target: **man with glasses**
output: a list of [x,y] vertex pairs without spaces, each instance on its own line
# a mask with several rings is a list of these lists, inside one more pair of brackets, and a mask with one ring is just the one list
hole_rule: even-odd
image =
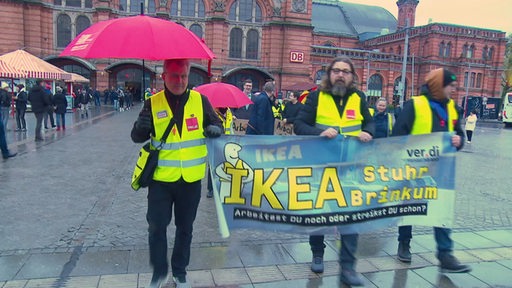
[[[357,137],[360,141],[365,142],[371,141],[375,130],[375,126],[367,105],[365,94],[356,88],[357,78],[352,61],[346,57],[339,57],[334,59],[328,67],[327,72],[317,91],[311,92],[294,122],[294,132],[298,135],[318,135],[332,139],[336,138],[339,134],[347,136]],[[340,279],[343,283],[353,286],[362,286],[363,282],[355,271],[355,266],[358,234],[340,234],[342,244],[339,258],[341,269]],[[313,256],[311,271],[318,273],[322,273],[324,269],[323,258],[325,246],[323,235],[311,235],[309,240]]]

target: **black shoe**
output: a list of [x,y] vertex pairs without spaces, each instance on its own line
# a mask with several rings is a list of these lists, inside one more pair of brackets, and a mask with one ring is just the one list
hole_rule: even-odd
[[35,140],[37,142],[44,141],[44,138],[42,138],[36,137]]
[[207,198],[212,198],[213,196],[213,191],[211,190],[210,189],[207,193]]
[[340,281],[350,286],[363,286],[363,282],[360,278],[357,272],[353,270],[347,269],[343,269],[340,276]]
[[28,130],[26,128],[22,128],[22,129],[20,130],[24,132]]
[[399,241],[398,249],[397,253],[397,257],[401,262],[410,263],[411,261],[410,244],[410,240],[405,240],[407,241]]
[[446,255],[438,257],[440,262],[439,269],[441,273],[467,273],[471,271],[472,269],[469,265],[465,265],[460,263],[456,257],[451,254]]
[[149,288],[161,288],[165,284],[169,281],[168,280],[167,274],[163,275],[153,274],[151,282]]
[[18,128],[14,130],[17,132],[22,131],[22,129]]
[[324,268],[323,257],[321,256],[314,256],[312,260],[311,267],[311,271],[317,273],[322,273],[324,272]]
[[3,159],[6,159],[14,157],[18,154],[16,153],[9,153],[5,155],[3,155]]

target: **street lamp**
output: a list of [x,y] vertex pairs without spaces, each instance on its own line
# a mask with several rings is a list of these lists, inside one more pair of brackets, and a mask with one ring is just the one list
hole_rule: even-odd
[[406,77],[408,51],[409,33],[409,19],[406,19],[405,34],[405,43],[403,59],[402,68],[402,72],[399,91],[400,98],[399,99],[399,105],[402,109],[403,108],[403,104],[406,91],[405,85]]
[[469,61],[468,63],[468,71],[466,83],[466,97],[464,105],[464,114],[463,118],[465,118],[467,115],[467,110],[469,98],[469,88],[470,82],[471,70],[471,66]]

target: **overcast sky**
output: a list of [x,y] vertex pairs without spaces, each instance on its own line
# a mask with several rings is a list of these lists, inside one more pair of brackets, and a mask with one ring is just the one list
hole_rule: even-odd
[[[512,34],[512,0],[420,0],[416,10],[416,20],[415,25],[418,26],[429,24],[429,17],[434,22],[447,23],[468,26],[483,28],[500,30],[507,33],[507,35]],[[398,12],[396,0],[351,0],[342,2],[349,2],[383,7],[397,17]]]

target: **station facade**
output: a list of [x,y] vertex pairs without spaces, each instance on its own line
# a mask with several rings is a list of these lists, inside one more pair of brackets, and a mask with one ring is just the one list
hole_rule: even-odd
[[[143,0],[144,14],[174,21],[188,28],[204,41],[216,55],[211,67],[212,75],[208,75],[206,61],[194,61],[190,81],[192,86],[219,81],[230,83],[240,87],[245,79],[252,79],[254,90],[260,90],[266,81],[274,80],[280,92],[299,83],[319,83],[325,72],[325,68],[335,56],[346,55],[354,61],[360,89],[366,93],[371,103],[381,96],[387,98],[389,103],[396,102],[400,96],[405,50],[407,50],[404,100],[418,94],[426,74],[433,69],[444,67],[456,73],[459,85],[455,99],[462,107],[464,96],[469,95],[473,100],[489,107],[500,98],[504,58],[507,40],[505,32],[489,29],[434,22],[423,26],[415,26],[415,11],[422,8],[419,0],[397,0],[398,20],[385,8],[331,0]],[[23,49],[67,71],[79,74],[91,80],[91,86],[101,91],[113,87],[134,87],[138,92],[142,91],[142,74],[147,87],[163,88],[161,78],[162,62],[145,61],[144,72],[141,59],[126,60],[112,59],[81,59],[73,57],[59,57],[60,52],[81,32],[95,22],[141,14],[141,0],[30,0],[24,1],[0,0],[0,43],[0,54]]]

